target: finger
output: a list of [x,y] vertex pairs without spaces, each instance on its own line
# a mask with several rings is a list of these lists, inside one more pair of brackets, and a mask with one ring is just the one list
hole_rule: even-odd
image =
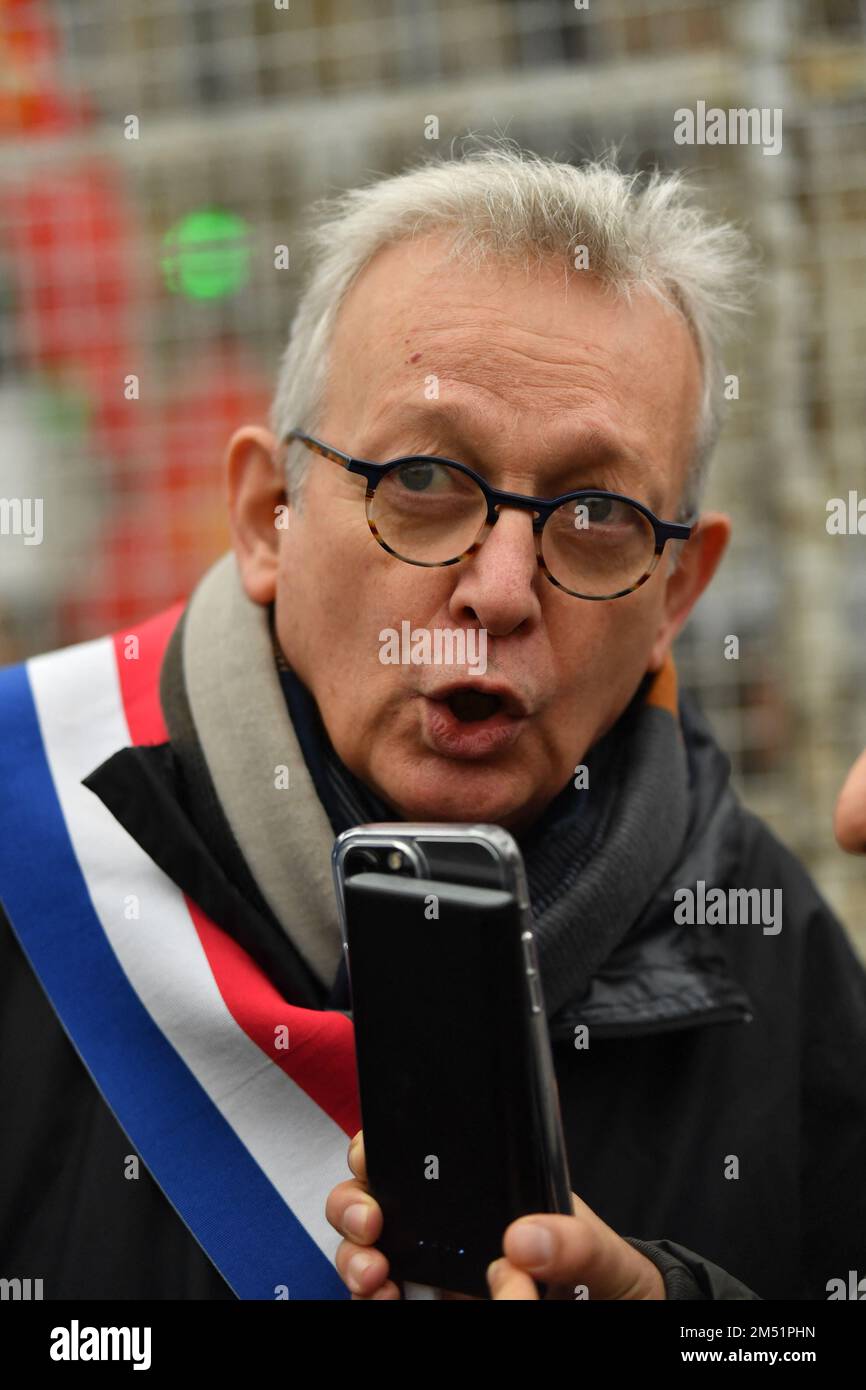
[[373,1297],[386,1283],[389,1271],[389,1262],[382,1252],[344,1239],[337,1249],[335,1261],[338,1272],[352,1293],[365,1298]]
[[[389,1280],[378,1290],[370,1296],[371,1300],[399,1300],[402,1296],[398,1285]],[[357,1299],[358,1295],[352,1295],[353,1300]]]
[[328,1221],[339,1233],[362,1245],[371,1245],[379,1238],[383,1225],[381,1208],[369,1194],[364,1186],[356,1180],[347,1180],[331,1189],[326,1201],[325,1214]]
[[585,1285],[590,1298],[611,1300],[664,1298],[664,1283],[656,1266],[597,1217],[579,1198],[575,1200],[575,1216],[541,1214],[519,1219],[507,1228],[503,1243],[504,1254],[511,1263],[546,1283],[568,1286]]
[[368,1182],[363,1136],[363,1131],[359,1131],[352,1140],[349,1148],[348,1161],[350,1169],[358,1180],[364,1184]]
[[493,1300],[539,1300],[539,1293],[533,1278],[504,1257],[492,1262],[487,1271],[488,1286]]

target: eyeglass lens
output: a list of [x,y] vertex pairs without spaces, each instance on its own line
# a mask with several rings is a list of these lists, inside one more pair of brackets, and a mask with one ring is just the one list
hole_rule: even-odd
[[[368,506],[368,515],[382,541],[400,557],[410,562],[434,565],[458,559],[474,543],[487,517],[486,497],[472,478],[447,464],[420,459],[407,461],[383,476]],[[563,504],[551,514],[542,532],[542,553],[549,572],[565,589],[592,597],[612,596],[636,584],[652,566],[656,540],[649,520],[635,507],[621,500],[591,495]]]

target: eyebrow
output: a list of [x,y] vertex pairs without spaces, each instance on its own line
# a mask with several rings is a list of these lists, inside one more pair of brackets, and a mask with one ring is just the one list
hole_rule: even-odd
[[[598,427],[591,427],[585,434],[573,457],[553,465],[549,471],[551,479],[590,473],[605,467],[631,466],[644,470],[640,481],[644,497],[639,497],[655,514],[660,515],[662,497],[655,475],[633,451],[628,450],[614,437]],[[455,461],[466,463],[491,483],[489,466],[482,453],[469,440],[464,408],[456,401],[445,402],[439,401],[432,410],[422,404],[408,403],[401,418],[400,432],[410,434],[419,428],[437,433],[449,454],[439,453],[432,456],[450,457]],[[571,485],[548,487],[544,495],[557,496],[594,486],[590,483],[575,482]],[[387,461],[404,455],[406,450],[388,448]],[[619,487],[608,490],[620,491]]]

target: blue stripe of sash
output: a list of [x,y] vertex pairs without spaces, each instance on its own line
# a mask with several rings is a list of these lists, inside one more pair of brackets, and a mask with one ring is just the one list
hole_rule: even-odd
[[348,1299],[345,1285],[141,1003],[123,971],[100,925],[68,834],[47,761],[26,667],[0,669],[0,896],[21,945],[65,1029],[105,1101],[172,1205],[240,1299],[274,1300],[276,1286],[286,1285],[291,1299]]

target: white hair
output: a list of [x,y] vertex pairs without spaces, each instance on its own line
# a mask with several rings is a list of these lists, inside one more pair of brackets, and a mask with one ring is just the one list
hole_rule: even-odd
[[[680,517],[697,515],[708,463],[722,426],[724,409],[722,347],[737,315],[748,310],[755,269],[747,236],[730,222],[716,219],[694,203],[682,172],[640,174],[619,170],[614,148],[577,166],[535,155],[501,139],[490,148],[473,151],[460,158],[424,160],[405,172],[312,204],[309,236],[314,266],[297,305],[270,412],[270,428],[280,441],[294,427],[315,435],[325,400],[331,339],[338,310],[353,281],[381,248],[438,229],[454,231],[449,256],[479,268],[490,255],[511,261],[558,262],[572,269],[577,247],[586,247],[590,271],[628,301],[634,289],[644,288],[684,315],[699,349],[703,371],[702,398]],[[286,456],[286,483],[291,498],[298,502],[311,455],[295,441]]]

